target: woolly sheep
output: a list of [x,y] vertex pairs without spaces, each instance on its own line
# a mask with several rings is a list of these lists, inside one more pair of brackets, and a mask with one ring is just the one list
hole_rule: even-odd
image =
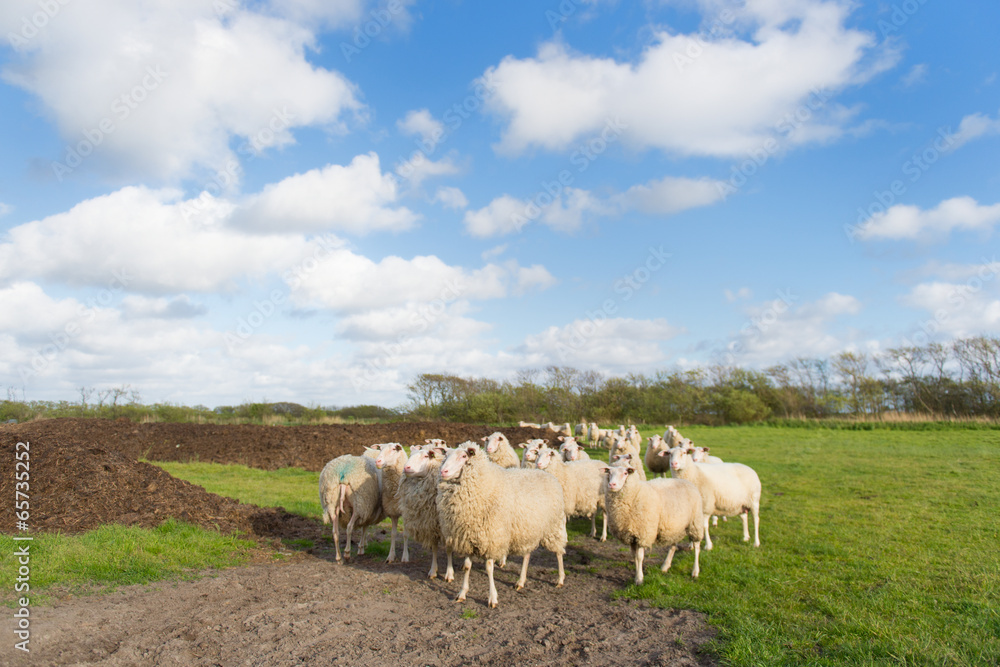
[[[386,561],[391,564],[396,558],[396,543],[398,523],[399,519],[402,515],[398,492],[403,476],[403,471],[408,457],[401,443],[386,443],[373,446],[379,453],[375,460],[377,468],[381,471],[382,479],[382,489],[381,498],[383,515],[391,519],[390,548]],[[409,562],[408,537],[404,531],[401,562],[405,563]]]
[[[439,481],[439,470],[446,454],[445,448],[438,446],[430,446],[414,445],[404,466],[404,476],[399,489],[402,515],[407,535],[431,551],[431,565],[427,576],[432,579],[437,577],[437,548],[444,545],[444,540],[441,530],[436,502],[437,489]],[[443,580],[450,582],[454,580],[453,560],[451,551],[447,551],[447,565]]]
[[523,448],[522,457],[520,465],[521,468],[535,468],[535,464],[539,448],[545,445],[546,440],[540,439],[533,439],[523,443],[518,444],[518,448]]
[[516,452],[505,435],[498,431],[486,437],[481,438],[488,456],[491,461],[505,468],[514,468],[519,467],[520,461]]
[[351,541],[353,529],[358,526],[362,531],[358,554],[364,555],[364,530],[367,526],[377,524],[383,519],[381,499],[381,474],[371,456],[342,455],[328,462],[321,472],[319,480],[319,492],[324,523],[333,525],[336,561],[341,561],[341,553],[339,545],[339,528],[345,528],[347,540],[343,558],[349,559],[351,554]]
[[605,434],[604,430],[600,429],[596,423],[591,423],[588,432],[587,440],[592,444],[600,442],[604,438]]
[[693,547],[695,556],[692,577],[697,579],[700,572],[700,544],[704,531],[704,521],[701,497],[693,484],[684,480],[664,479],[642,481],[635,476],[636,469],[631,466],[610,466],[604,468],[607,478],[605,490],[605,502],[611,525],[612,534],[631,548],[635,567],[635,583],[640,586],[644,581],[643,564],[645,551],[657,543],[671,545],[661,571],[668,571],[679,543],[686,537]]
[[694,451],[692,457],[696,463],[723,463],[724,461],[719,457],[713,455],[709,455],[710,447],[700,447],[693,447]]
[[759,548],[759,507],[761,492],[761,482],[756,472],[748,466],[738,463],[695,463],[692,458],[693,448],[675,447],[659,455],[669,458],[672,477],[690,481],[696,485],[702,496],[705,526],[706,550],[713,548],[708,528],[709,516],[742,516],[744,541],[749,541],[748,512],[752,512],[754,520],[754,546]]
[[[502,468],[491,462],[476,444],[468,442],[448,452],[441,469],[436,501],[446,545],[457,553],[479,556],[485,559],[489,585],[488,605],[495,608],[499,602],[493,575],[495,562],[508,554],[523,556],[520,576],[516,585],[518,591],[525,586],[530,553],[540,545],[556,554],[558,567],[558,588],[564,584],[565,576],[563,558],[567,542],[566,521],[562,488],[553,476],[538,470]],[[464,601],[468,592],[471,562],[466,559],[462,586],[455,601]]]
[[659,452],[668,450],[669,448],[662,438],[658,435],[652,435],[647,440],[647,446],[644,458],[645,465],[649,470],[652,473],[662,477],[670,471],[669,461],[663,457],[659,456]]
[[587,432],[589,427],[587,423],[581,418],[581,422],[575,425],[574,429],[573,436],[578,438],[585,439],[587,435]]
[[610,465],[615,466],[635,467],[635,474],[643,481],[647,481],[646,473],[643,467],[639,462],[637,457],[631,452],[624,452],[626,453],[617,454],[611,457],[609,461]]
[[566,462],[577,461],[590,460],[590,456],[576,440],[575,438],[565,438],[561,436],[558,438],[562,443],[559,448],[560,453]]
[[[592,524],[590,536],[596,538],[596,517],[598,509],[603,509],[604,502],[602,486],[604,481],[603,468],[605,464],[599,461],[581,461],[568,463],[564,462],[556,450],[543,446],[539,451],[536,467],[554,475],[559,481],[563,491],[567,519],[578,516],[589,518]],[[605,513],[601,541],[607,541],[607,514]]]
[[521,421],[516,424],[522,428],[542,428],[542,424],[537,424],[534,422]]
[[673,425],[669,425],[665,431],[662,439],[666,442],[666,448],[670,449],[680,445],[683,439],[681,435]]
[[638,446],[635,446],[632,441],[626,436],[624,437],[615,433],[613,436],[613,441],[609,450],[609,459],[617,454],[630,453],[635,454],[637,461],[640,454]]

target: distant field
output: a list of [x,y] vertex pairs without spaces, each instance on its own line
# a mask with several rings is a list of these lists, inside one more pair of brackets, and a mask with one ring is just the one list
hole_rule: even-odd
[[[723,523],[712,531],[716,549],[702,554],[700,581],[690,580],[691,555],[679,554],[671,573],[661,575],[662,548],[646,561],[646,584],[621,590],[621,596],[647,599],[660,606],[701,610],[720,631],[714,648],[725,665],[745,665],[1000,664],[1000,479],[1000,432],[993,430],[864,431],[754,427],[689,427],[680,431],[722,458],[746,463],[756,468],[763,482],[761,549],[742,544],[739,519]],[[204,486],[207,490],[261,505],[279,505],[304,516],[319,517],[317,474],[292,468],[267,472],[228,464],[156,463],[173,475]],[[56,557],[71,572],[73,585],[95,576],[80,565],[93,559],[99,569],[119,567],[87,555],[88,536],[41,537],[38,568],[47,549],[73,555]],[[208,550],[219,555],[207,566],[223,566],[228,551],[234,564],[245,559],[243,548],[227,542],[209,550],[201,542],[213,539],[210,531],[168,531],[189,541],[188,554]],[[129,544],[127,561],[137,564],[137,555],[170,551],[160,545],[146,545],[138,537],[109,536],[110,541]],[[173,571],[188,571],[195,563],[179,562]],[[0,571],[9,571],[7,555],[0,555]],[[45,581],[58,584],[62,575],[55,573]],[[148,580],[147,573],[121,582]]]

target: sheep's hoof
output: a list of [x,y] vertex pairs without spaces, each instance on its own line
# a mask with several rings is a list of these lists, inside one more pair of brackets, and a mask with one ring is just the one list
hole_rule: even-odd
[[564,587],[564,583],[558,583],[554,586],[557,588],[561,588]]
[[466,599],[465,596],[461,596],[454,599],[456,600],[452,601],[456,603],[461,602],[465,602]]
[[491,608],[496,608],[498,605],[498,601],[492,601],[492,600],[488,602],[488,606]]
[[406,563],[410,562],[410,560],[408,556],[404,556],[401,560],[401,563]]
[[454,581],[454,576],[450,577],[447,576],[443,578],[443,581],[447,583],[450,583]]
[[524,584],[518,584],[514,587],[516,591],[520,591],[524,589]]

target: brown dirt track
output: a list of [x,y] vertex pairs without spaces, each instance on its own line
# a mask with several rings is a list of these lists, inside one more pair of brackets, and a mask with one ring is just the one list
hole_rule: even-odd
[[[650,609],[643,604],[612,600],[611,594],[631,583],[632,571],[626,548],[613,540],[603,544],[582,536],[568,546],[566,587],[554,589],[554,561],[547,552],[535,552],[525,591],[513,591],[519,558],[497,575],[500,608],[485,607],[486,581],[481,562],[475,562],[469,601],[459,606],[451,602],[458,585],[425,578],[429,558],[419,546],[411,547],[411,564],[386,564],[370,553],[346,565],[335,564],[323,525],[278,509],[256,507],[210,493],[135,459],[234,462],[266,469],[295,466],[317,471],[330,459],[344,453],[360,453],[362,445],[393,440],[409,445],[429,437],[444,437],[450,444],[480,437],[495,430],[485,426],[420,423],[286,427],[155,424],[67,419],[0,426],[0,498],[13,498],[14,445],[19,441],[31,441],[31,522],[33,531],[80,532],[110,522],[154,526],[169,516],[227,532],[238,530],[260,538],[309,538],[318,546],[281,563],[264,563],[209,574],[202,580],[129,587],[112,594],[54,599],[49,605],[33,608],[31,662],[9,643],[0,647],[0,664],[205,665],[289,665],[293,664],[518,665],[680,665],[713,664],[699,649],[714,635],[699,613]],[[2,503],[0,533],[15,533],[12,503]],[[513,442],[542,434],[532,429],[504,429]],[[691,564],[681,555],[669,576],[687,576]]]

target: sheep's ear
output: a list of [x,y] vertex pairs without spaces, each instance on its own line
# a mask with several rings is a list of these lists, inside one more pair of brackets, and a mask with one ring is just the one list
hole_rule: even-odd
[[484,436],[480,438],[480,441],[485,443],[487,440],[487,436]]
[[523,448],[527,447],[527,443],[526,442],[522,442],[515,445],[519,448]]
[[634,474],[635,472],[635,468],[631,466],[627,466],[626,468],[627,474]]
[[686,453],[693,456],[695,452],[696,451],[692,448],[689,448],[685,450],[685,454]]
[[479,448],[475,446],[471,446],[466,448],[467,453],[470,457],[476,454],[479,450]]
[[710,451],[710,447],[706,446],[707,447],[703,447],[702,450],[703,452],[707,453]]

